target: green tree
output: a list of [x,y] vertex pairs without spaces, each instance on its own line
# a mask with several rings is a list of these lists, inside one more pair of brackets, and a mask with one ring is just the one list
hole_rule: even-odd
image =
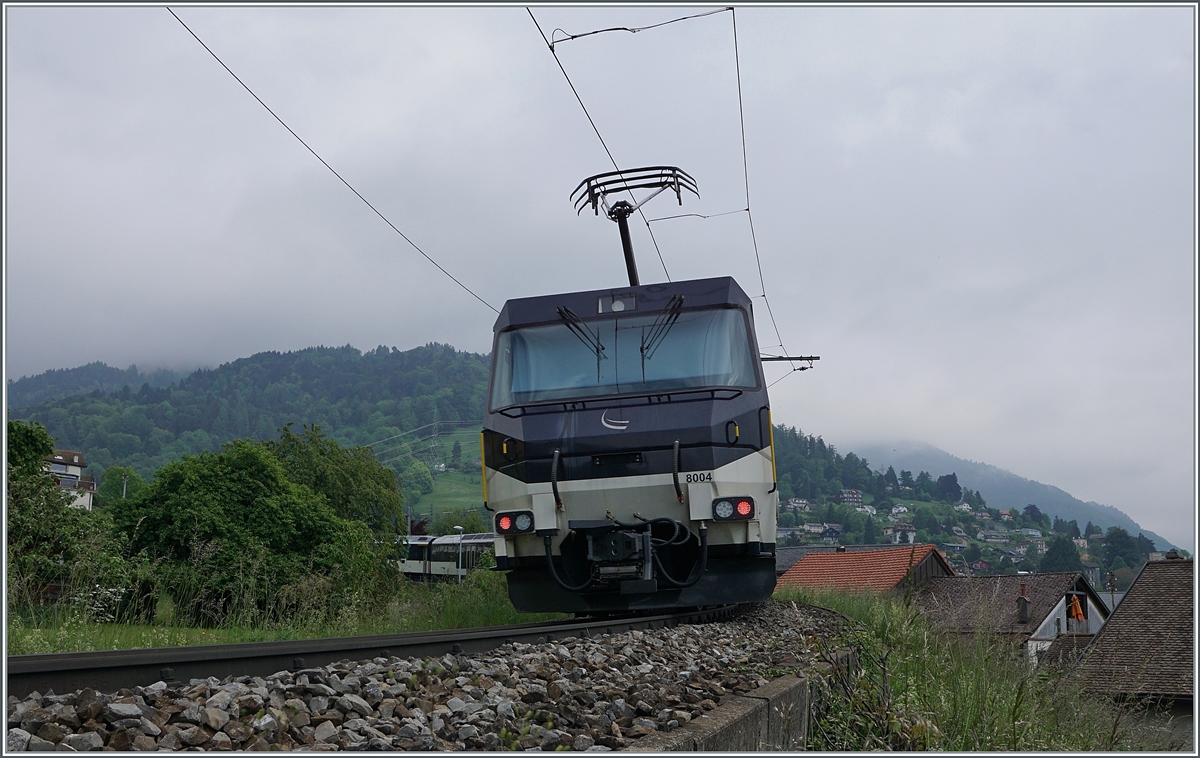
[[968,563],[977,560],[982,556],[982,552],[980,548],[977,544],[970,544],[963,552],[963,557]]
[[1041,573],[1076,571],[1083,571],[1083,566],[1077,548],[1069,537],[1060,534],[1053,537],[1047,547],[1047,551],[1042,558],[1040,569]]
[[6,537],[6,568],[8,583],[8,607],[10,612],[39,603],[46,594],[62,593],[72,600],[98,586],[117,590],[112,596],[118,600],[129,586],[129,568],[122,555],[122,542],[113,538],[111,523],[104,514],[70,507],[75,495],[61,486],[43,467],[43,458],[53,453],[54,441],[40,424],[9,420],[7,424],[8,445]]
[[951,503],[956,502],[962,497],[962,488],[959,484],[955,473],[951,473],[938,478],[935,485],[935,496],[940,500]]
[[452,447],[451,461],[453,466],[457,468],[461,464],[462,448],[460,441],[456,440]]
[[1128,567],[1133,568],[1140,566],[1142,562],[1141,552],[1137,542],[1126,530],[1115,526],[1109,528],[1101,542],[1101,553],[1104,565],[1111,570],[1116,559],[1121,558]]
[[930,534],[938,534],[941,530],[940,523],[932,508],[923,506],[919,506],[914,509],[912,524],[919,530],[924,530]]
[[132,496],[146,487],[148,483],[133,468],[125,466],[110,466],[102,472],[101,483],[96,492],[96,499],[100,505],[106,505],[118,500]]
[[404,485],[410,492],[414,491],[421,494],[428,494],[432,493],[434,485],[432,474],[426,464],[418,460],[413,460],[403,474]]
[[490,532],[491,527],[487,518],[479,509],[466,509],[462,510],[448,510],[440,513],[433,519],[432,534],[437,535],[455,534],[454,526],[463,526],[463,534],[474,534]]
[[884,476],[887,484],[893,487],[893,492],[899,485],[899,481],[896,473],[893,467],[890,464]]
[[1036,565],[1027,557],[1023,557],[1017,565],[1018,571],[1030,572],[1031,573],[1036,571]]
[[320,494],[290,480],[280,460],[262,445],[240,440],[225,445],[219,452],[186,457],[161,468],[150,485],[134,497],[115,501],[109,509],[117,525],[129,538],[133,552],[160,562],[160,575],[180,617],[195,625],[214,626],[233,621],[251,623],[288,609],[288,603],[312,603],[316,594],[335,602],[352,602],[370,588],[378,566],[371,532],[365,523],[339,518]]
[[[343,447],[322,433],[319,426],[305,426],[301,435],[294,434],[289,424],[279,430],[279,439],[266,441],[262,444],[281,462],[289,479],[324,497],[335,514],[342,518],[363,522],[369,527],[380,544],[400,546],[397,538],[407,533],[404,517],[403,499],[397,478],[393,471],[381,465],[368,447]],[[395,557],[390,552],[383,557]]]
[[1023,514],[1033,526],[1041,526],[1050,524],[1049,516],[1045,514],[1034,504],[1029,504],[1023,509]]
[[916,489],[920,494],[932,496],[934,493],[935,483],[931,475],[927,471],[922,471],[918,473],[915,481]]
[[871,545],[878,544],[881,535],[880,530],[872,517],[868,515],[865,521],[864,527],[862,544]]
[[1136,539],[1140,553],[1143,558],[1148,559],[1151,552],[1155,552],[1156,550],[1154,542],[1140,533]]
[[36,422],[31,423],[9,418],[7,422],[7,464],[10,472],[15,469],[23,471],[40,471],[43,467],[42,462],[44,458],[54,454],[54,442],[44,426]]

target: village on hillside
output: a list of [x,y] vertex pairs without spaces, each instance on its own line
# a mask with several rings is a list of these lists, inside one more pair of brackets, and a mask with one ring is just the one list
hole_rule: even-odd
[[953,489],[963,494],[954,502],[916,499],[910,488],[898,487],[900,496],[877,501],[868,493],[851,489],[842,490],[831,502],[813,502],[800,498],[781,499],[778,517],[778,544],[780,549],[849,546],[933,544],[954,572],[959,576],[1014,575],[1071,569],[1081,570],[1094,590],[1110,593],[1110,605],[1115,605],[1145,561],[1162,559],[1164,555],[1141,533],[1135,536],[1116,526],[1106,530],[1090,522],[1081,527],[1075,520],[1064,521],[1044,513],[1033,503],[1020,510],[990,508],[977,493],[957,488]]

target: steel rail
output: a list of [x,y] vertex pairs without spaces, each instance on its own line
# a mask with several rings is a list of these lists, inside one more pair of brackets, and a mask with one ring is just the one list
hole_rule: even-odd
[[59,694],[89,687],[104,693],[158,682],[185,683],[195,678],[238,676],[268,676],[278,671],[312,668],[347,659],[360,660],[381,657],[432,657],[447,654],[484,652],[509,642],[544,642],[571,636],[591,637],[640,629],[662,628],[685,623],[702,623],[730,618],[740,606],[726,606],[654,615],[588,618],[492,627],[350,637],[138,649],[7,656],[7,694],[23,698],[35,691],[45,694],[50,689]]

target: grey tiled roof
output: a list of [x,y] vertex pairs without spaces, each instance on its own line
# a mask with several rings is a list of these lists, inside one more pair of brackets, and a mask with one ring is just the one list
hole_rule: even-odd
[[[986,632],[1024,637],[1033,634],[1068,591],[1086,589],[1094,596],[1080,571],[1037,574],[970,577],[934,577],[924,584],[915,598],[918,605],[934,624],[948,631],[960,633]],[[1026,595],[1030,602],[1028,623],[1018,623],[1017,599],[1021,584],[1026,584]]]
[[1095,635],[1079,634],[1060,634],[1039,657],[1038,664],[1038,671],[1067,671],[1076,665]]
[[1175,560],[1152,561],[1145,565],[1119,605],[1096,637],[1079,667],[1083,687],[1093,692],[1112,695],[1192,697],[1194,658],[1194,560]]

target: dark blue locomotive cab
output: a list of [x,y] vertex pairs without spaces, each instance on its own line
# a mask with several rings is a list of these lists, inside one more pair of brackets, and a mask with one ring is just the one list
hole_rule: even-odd
[[754,329],[751,300],[732,278],[725,277],[509,300],[496,321],[487,414],[481,439],[485,497],[493,513],[497,568],[506,571],[511,601],[519,611],[599,613],[765,600],[773,590],[777,500],[770,412]]

